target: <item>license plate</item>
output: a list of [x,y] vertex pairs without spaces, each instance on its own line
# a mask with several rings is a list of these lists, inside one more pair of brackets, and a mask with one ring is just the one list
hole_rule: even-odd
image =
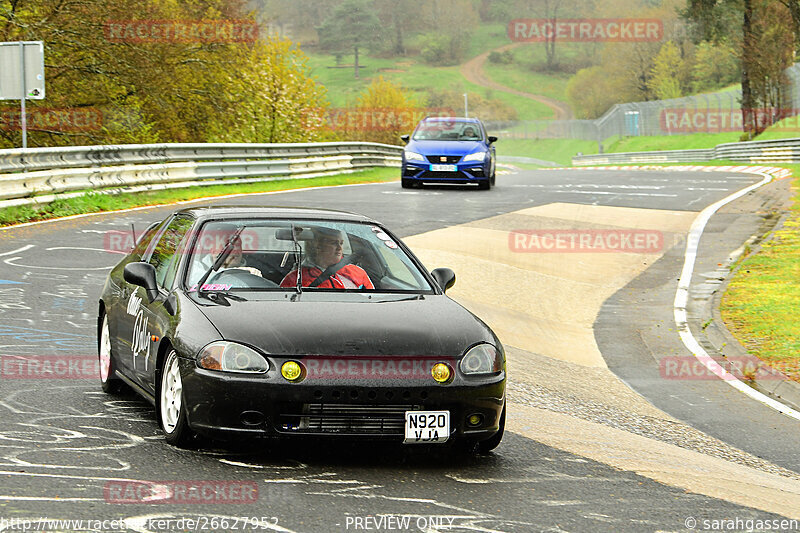
[[441,164],[430,164],[430,171],[437,172],[455,172],[457,169],[457,165]]
[[443,443],[448,440],[450,432],[450,420],[449,411],[405,411],[405,435],[404,444],[410,444]]

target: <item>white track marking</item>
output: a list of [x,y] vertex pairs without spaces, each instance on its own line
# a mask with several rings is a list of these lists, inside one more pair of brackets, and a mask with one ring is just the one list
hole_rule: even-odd
[[796,420],[800,420],[800,412],[793,409],[753,389],[728,372],[708,354],[692,334],[689,327],[686,308],[689,296],[689,291],[697,254],[700,238],[709,219],[719,208],[770,182],[774,178],[770,175],[756,172],[749,171],[764,178],[759,182],[749,186],[705,208],[697,217],[690,228],[685,255],[685,260],[679,281],[674,302],[674,318],[680,337],[684,344],[705,367],[731,386],[755,400],[780,412]]
[[90,498],[68,497],[26,497],[20,496],[0,495],[0,501],[40,501],[63,502],[104,502],[104,498]]
[[20,257],[13,257],[2,261],[6,264],[17,267],[38,269],[55,270],[78,271],[85,271],[108,270],[114,267],[113,266],[103,267],[51,267],[31,265],[27,265],[17,264],[13,262],[22,258]]
[[46,249],[47,251],[62,250],[72,250],[91,251],[95,251],[103,253],[113,253],[125,255],[128,255],[128,252],[114,250],[85,247],[52,247]]
[[34,247],[36,245],[27,245],[12,251],[0,253],[0,256],[6,256],[21,253],[30,249]]

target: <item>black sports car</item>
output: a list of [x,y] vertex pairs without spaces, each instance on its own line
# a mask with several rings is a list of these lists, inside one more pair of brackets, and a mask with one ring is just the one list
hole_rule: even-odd
[[451,269],[439,268],[429,274],[403,243],[378,222],[357,214],[300,208],[202,207],[182,210],[147,229],[130,253],[111,271],[99,301],[98,340],[102,388],[109,393],[126,384],[154,404],[159,422],[169,443],[182,446],[195,434],[220,437],[255,436],[277,437],[328,436],[392,440],[407,443],[451,443],[471,449],[490,450],[500,444],[505,422],[505,357],[501,343],[487,325],[444,294],[456,279]]

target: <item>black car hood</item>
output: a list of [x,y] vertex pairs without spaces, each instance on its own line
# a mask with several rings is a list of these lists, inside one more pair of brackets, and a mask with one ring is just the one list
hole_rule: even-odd
[[401,301],[336,301],[264,301],[250,300],[242,302],[230,301],[230,306],[218,305],[202,305],[201,310],[221,333],[224,339],[244,343],[260,348],[269,354],[298,356],[309,355],[414,355],[418,356],[437,355],[459,357],[470,346],[479,342],[498,342],[486,325],[458,304],[443,295],[427,295],[420,299]]

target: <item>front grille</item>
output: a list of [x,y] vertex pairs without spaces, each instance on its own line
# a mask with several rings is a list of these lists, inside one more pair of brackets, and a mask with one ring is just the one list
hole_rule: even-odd
[[440,179],[469,179],[466,175],[460,172],[438,172],[426,171],[420,178],[433,180]]
[[426,156],[429,162],[435,164],[454,164],[458,162],[461,158],[461,156],[440,156]]
[[405,412],[411,410],[422,410],[422,406],[414,405],[364,405],[342,404],[288,404],[283,406],[277,420],[276,430],[280,432],[305,433],[321,433],[351,435],[377,435],[404,436]]

